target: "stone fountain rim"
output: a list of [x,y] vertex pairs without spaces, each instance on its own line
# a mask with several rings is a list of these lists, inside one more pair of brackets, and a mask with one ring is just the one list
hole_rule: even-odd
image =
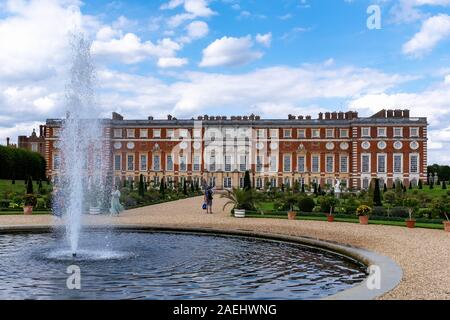
[[[400,266],[390,258],[372,251],[335,242],[327,241],[315,238],[302,236],[295,236],[278,233],[257,232],[252,230],[238,229],[229,230],[224,229],[197,227],[150,226],[134,225],[111,226],[97,225],[83,227],[86,229],[97,230],[112,229],[122,231],[145,232],[160,232],[183,233],[207,235],[233,236],[285,242],[300,245],[333,253],[339,255],[367,266],[375,265],[380,268],[381,280],[381,287],[378,289],[369,289],[366,280],[350,288],[333,295],[323,298],[325,300],[371,300],[380,297],[395,288],[401,281],[403,276],[403,272]],[[9,233],[40,233],[51,232],[58,228],[46,225],[22,226],[0,226],[0,234]]]

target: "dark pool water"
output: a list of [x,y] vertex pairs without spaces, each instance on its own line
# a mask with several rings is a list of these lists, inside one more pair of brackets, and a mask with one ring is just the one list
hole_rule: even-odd
[[[92,231],[83,234],[77,259],[73,259],[65,247],[65,240],[57,234],[46,233],[38,234],[0,234],[0,299],[7,299],[244,299],[316,299],[331,295],[361,282],[366,276],[363,266],[337,255],[327,252],[293,244],[248,238],[172,233],[109,231]],[[81,271],[81,290],[69,290],[66,285],[67,269],[71,265],[78,265]]]

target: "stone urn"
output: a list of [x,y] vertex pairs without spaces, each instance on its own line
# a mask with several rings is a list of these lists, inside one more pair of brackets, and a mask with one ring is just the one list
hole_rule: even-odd
[[33,211],[33,206],[24,206],[23,209],[24,215],[32,215]]
[[444,226],[444,231],[446,232],[450,232],[450,221],[445,221],[443,222]]
[[362,225],[368,225],[369,221],[369,216],[365,215],[361,215],[363,216],[359,216],[359,223]]
[[405,221],[406,223],[407,228],[415,228],[416,220],[410,219],[408,219]]
[[288,214],[288,219],[291,220],[295,220],[297,215],[297,212],[293,211],[289,211]]
[[245,209],[235,209],[234,212],[234,216],[237,218],[245,218]]

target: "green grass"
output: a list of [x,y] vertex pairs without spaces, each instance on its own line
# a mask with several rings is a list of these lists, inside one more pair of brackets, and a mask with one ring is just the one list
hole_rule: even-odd
[[[2,211],[1,213],[0,211],[0,216],[4,216],[19,215],[24,215],[23,212],[24,211]],[[48,215],[52,213],[49,211],[33,211],[33,215]]]
[[[374,220],[369,220],[369,224],[378,225],[386,225],[406,227],[405,222],[403,221],[396,221]],[[246,217],[253,218],[257,218],[280,219],[288,219],[287,215],[277,215],[263,214],[265,215],[257,214],[248,214],[247,212]],[[443,224],[429,223],[416,223],[416,227],[419,228],[440,229],[444,229]],[[296,220],[322,221],[327,221],[326,217],[309,216],[301,215],[297,215]],[[347,218],[339,218],[335,217],[335,222],[353,223],[359,223],[359,219]]]
[[[19,194],[25,194],[26,190],[26,185],[24,180],[16,180],[14,185],[11,182],[11,180],[0,180],[0,199],[5,193],[9,193],[13,192]],[[34,192],[38,192],[38,183],[35,181],[33,181],[33,187]],[[51,186],[48,186],[46,182],[42,182],[43,187],[45,188],[49,188]]]

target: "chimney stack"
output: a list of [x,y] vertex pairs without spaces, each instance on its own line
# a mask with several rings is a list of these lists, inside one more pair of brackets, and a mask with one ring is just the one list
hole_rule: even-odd
[[6,139],[7,143],[7,147],[11,146],[10,145],[10,139],[8,136]]

